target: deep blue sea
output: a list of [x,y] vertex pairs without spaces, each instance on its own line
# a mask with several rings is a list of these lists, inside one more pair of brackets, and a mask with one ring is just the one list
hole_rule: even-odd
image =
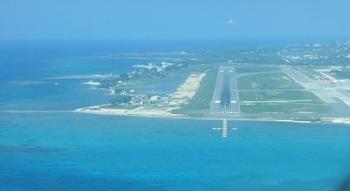
[[[110,191],[159,190],[218,191],[222,190],[249,191],[327,191],[340,190],[343,185],[350,184],[347,180],[350,176],[350,126],[329,124],[309,124],[258,122],[230,122],[228,137],[223,139],[220,133],[211,129],[221,125],[221,121],[185,120],[132,117],[100,116],[67,112],[80,107],[105,103],[114,98],[106,91],[92,89],[83,84],[87,79],[57,79],[57,77],[128,72],[132,65],[148,63],[148,60],[111,59],[107,56],[122,52],[149,51],[160,51],[161,47],[135,47],[131,44],[90,44],[50,43],[36,44],[31,42],[21,43],[11,43],[7,42],[0,45],[0,191],[7,191]],[[173,47],[177,52],[179,47]],[[168,47],[166,51],[173,50]]]

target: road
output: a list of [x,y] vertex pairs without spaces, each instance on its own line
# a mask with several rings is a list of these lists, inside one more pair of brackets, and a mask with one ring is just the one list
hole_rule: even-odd
[[237,90],[236,78],[234,77],[236,76],[234,67],[230,66],[220,66],[218,71],[216,83],[212,100],[211,105],[210,113],[210,117],[217,118],[232,118],[240,114],[239,98]]
[[338,89],[336,88],[337,84],[329,84],[314,80],[309,77],[300,71],[291,66],[285,66],[287,65],[283,66],[280,66],[281,70],[297,83],[298,83],[307,90],[311,92],[325,102],[325,103],[334,104],[342,103],[350,107],[350,97],[345,90]]

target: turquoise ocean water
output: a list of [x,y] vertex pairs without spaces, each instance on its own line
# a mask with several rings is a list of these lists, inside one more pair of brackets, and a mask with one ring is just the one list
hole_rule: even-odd
[[[101,59],[101,55],[109,54],[111,50],[94,50],[78,48],[68,52],[39,47],[27,49],[10,46],[4,49],[0,57],[1,76],[0,83],[0,190],[20,191],[111,190],[123,191],[144,190],[258,190],[273,191],[277,190],[294,191],[301,190],[316,191],[340,190],[350,175],[350,127],[345,125],[321,124],[305,124],[261,122],[229,122],[229,128],[238,128],[238,130],[229,129],[228,137],[224,140],[220,133],[211,129],[221,125],[221,121],[184,120],[132,117],[98,116],[65,112],[80,107],[105,103],[114,98],[106,92],[90,89],[82,84],[85,80],[52,80],[51,77],[74,75],[116,73],[129,70],[132,64],[143,63],[139,60]],[[35,110],[44,112],[22,112]]]

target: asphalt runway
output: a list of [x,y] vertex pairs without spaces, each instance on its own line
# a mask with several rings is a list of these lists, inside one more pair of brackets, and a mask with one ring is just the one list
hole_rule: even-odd
[[220,66],[218,71],[216,83],[212,100],[210,112],[209,116],[215,118],[232,118],[239,115],[240,113],[239,98],[237,90],[237,87],[235,75],[235,71],[234,67],[230,66]]

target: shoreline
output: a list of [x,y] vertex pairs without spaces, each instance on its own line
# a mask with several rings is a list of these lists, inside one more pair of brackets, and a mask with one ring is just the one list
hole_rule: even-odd
[[[17,114],[41,113],[75,113],[93,115],[115,116],[126,117],[138,117],[149,118],[174,119],[195,120],[219,121],[224,120],[221,118],[195,117],[178,114],[168,115],[155,115],[133,114],[124,114],[120,113],[118,114],[112,111],[104,112],[96,108],[100,106],[93,106],[91,107],[80,108],[73,110],[58,110],[60,111],[52,110],[4,110],[0,111],[0,113]],[[271,119],[261,118],[251,119],[247,118],[231,119],[227,119],[228,121],[249,122],[272,122],[293,123],[316,124],[331,124],[350,125],[350,117],[326,117],[319,121],[305,121],[285,119]],[[117,110],[115,109],[105,109],[108,110]]]
[[[127,114],[118,112],[114,112],[119,109],[103,109],[103,110],[96,108],[100,106],[91,106],[93,107],[79,108],[72,111],[76,113],[86,114],[97,115],[116,116],[137,117],[152,118],[175,119],[199,120],[215,121],[219,121],[223,120],[223,118],[219,118],[197,117],[193,117],[179,114],[165,115],[156,115],[134,114]],[[319,121],[305,121],[286,119],[270,119],[262,118],[250,119],[246,118],[246,119],[242,118],[238,119],[226,119],[229,121],[235,121],[268,122],[273,122],[292,123],[317,124],[335,124],[350,125],[350,118],[349,118],[343,117],[345,118],[324,118],[323,120]],[[91,111],[91,108],[95,108],[93,109]],[[105,110],[110,110],[108,111]]]
[[[218,118],[202,117],[191,116],[187,114],[176,114],[172,113],[172,111],[179,108],[183,105],[189,102],[194,96],[198,90],[203,79],[206,75],[207,71],[202,73],[194,73],[190,74],[184,82],[176,89],[174,93],[168,94],[170,97],[169,106],[158,106],[156,107],[151,105],[139,106],[131,109],[129,108],[108,108],[108,106],[114,106],[111,104],[105,104],[99,105],[80,108],[73,110],[73,112],[87,114],[99,115],[120,116],[130,116],[137,117],[158,118],[182,119],[199,120],[223,120],[223,118]],[[319,120],[315,121],[309,120],[295,120],[286,118],[284,119],[274,119],[271,117],[266,117],[262,116],[257,118],[227,118],[228,121],[250,121],[273,122],[302,123],[326,123],[339,124],[350,125],[350,117],[324,117]],[[299,101],[306,101],[304,100],[296,100]]]

